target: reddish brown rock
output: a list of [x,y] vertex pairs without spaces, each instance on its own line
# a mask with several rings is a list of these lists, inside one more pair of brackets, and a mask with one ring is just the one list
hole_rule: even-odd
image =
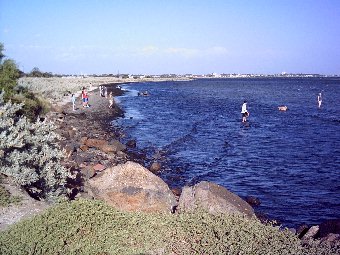
[[171,190],[176,197],[180,197],[181,193],[182,192],[180,188],[174,188]]
[[104,152],[107,153],[112,153],[116,152],[116,147],[112,145],[108,144],[105,144],[101,146],[100,145],[99,149]]
[[101,164],[97,163],[99,164],[94,165],[93,168],[95,171],[102,171],[106,169],[106,167]]
[[89,186],[89,193],[95,198],[106,201],[110,205],[118,209],[126,211],[162,212],[172,212],[174,207],[176,206],[176,199],[165,182],[160,178],[139,164],[132,162],[127,162],[124,164],[118,165],[114,167],[106,169],[101,175],[93,178],[88,182]]
[[182,189],[182,193],[179,200],[178,211],[181,212],[192,212],[198,209],[202,209],[210,213],[217,213],[240,214],[245,215],[250,217],[255,215],[252,207],[238,196],[230,192],[225,188],[219,185],[207,181],[203,181],[191,187],[186,186]]
[[81,146],[80,144],[80,149],[83,151],[87,151],[89,148],[87,145],[83,144]]
[[81,137],[80,142],[82,144],[86,144],[86,141],[89,139],[86,137]]
[[108,141],[100,139],[96,139],[90,138],[91,139],[87,139],[85,143],[85,145],[87,145],[89,147],[93,147],[98,148],[98,149],[104,145],[107,145],[108,143]]

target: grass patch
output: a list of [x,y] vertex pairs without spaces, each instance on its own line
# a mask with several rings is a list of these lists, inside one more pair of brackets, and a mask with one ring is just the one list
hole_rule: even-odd
[[0,207],[5,207],[11,204],[18,204],[22,201],[22,197],[18,196],[12,196],[9,191],[7,191],[4,187],[0,185]]
[[22,221],[0,234],[0,254],[119,254],[264,254],[337,254],[338,250],[332,250],[328,247],[302,247],[298,238],[287,230],[280,230],[276,227],[262,225],[258,220],[226,215],[212,215],[202,212],[178,215],[135,213],[120,212],[98,201],[80,200],[60,204],[47,210],[44,214],[36,216],[32,219]]

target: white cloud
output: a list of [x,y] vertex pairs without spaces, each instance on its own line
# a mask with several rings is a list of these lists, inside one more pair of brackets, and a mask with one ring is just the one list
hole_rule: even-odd
[[140,52],[141,54],[145,55],[149,55],[157,53],[159,50],[159,48],[155,46],[151,45],[149,46],[143,47]]
[[174,55],[178,55],[186,57],[205,57],[213,55],[224,55],[228,53],[227,49],[223,47],[217,46],[219,47],[213,47],[204,49],[188,48],[168,48],[164,50],[165,53]]
[[228,54],[228,50],[224,47],[219,46],[215,46],[215,47],[208,48],[206,51],[206,54],[209,55],[223,55]]
[[164,52],[171,55],[178,55],[186,57],[195,57],[199,55],[200,55],[200,51],[198,49],[190,48],[178,48],[172,47],[170,48],[164,49]]

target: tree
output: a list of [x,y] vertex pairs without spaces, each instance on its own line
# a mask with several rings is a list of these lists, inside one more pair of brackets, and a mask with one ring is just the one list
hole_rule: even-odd
[[19,77],[19,71],[15,62],[11,59],[8,59],[4,60],[0,67],[0,88],[5,90],[6,93],[10,93],[14,88],[16,86],[17,80]]
[[9,97],[13,94],[13,90],[17,83],[17,79],[19,78],[19,71],[17,66],[14,60],[10,59],[5,59],[4,61],[5,56],[3,52],[4,51],[4,47],[2,43],[0,43],[0,91],[3,90],[5,91],[5,98]]
[[6,56],[3,54],[4,48],[4,47],[3,43],[0,42],[0,64],[2,63],[2,59]]
[[[24,105],[18,112],[18,114],[23,114],[30,119],[36,119],[36,117],[42,113],[44,113],[46,109],[46,105],[38,98],[31,92],[26,88],[17,86],[17,80],[20,76],[19,70],[14,60],[10,59],[4,59],[5,55],[3,54],[4,48],[3,44],[0,42],[0,94],[3,90],[5,92],[3,96],[5,102],[10,100],[15,103],[24,103]],[[41,77],[42,74],[38,68],[32,69]]]

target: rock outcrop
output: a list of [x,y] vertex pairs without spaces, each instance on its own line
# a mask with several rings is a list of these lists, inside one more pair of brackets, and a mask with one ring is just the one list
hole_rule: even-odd
[[330,219],[332,220],[327,220],[321,223],[320,226],[320,237],[325,237],[329,234],[331,233],[335,234],[339,234],[340,236],[340,219]]
[[230,192],[225,188],[219,185],[207,181],[203,181],[191,187],[187,186],[183,188],[182,193],[179,200],[178,211],[181,212],[192,212],[198,209],[202,209],[207,211],[210,213],[220,213],[239,214],[243,214],[250,217],[255,216],[252,207],[238,196]]
[[166,183],[160,178],[142,166],[129,160],[128,162],[107,169],[102,173],[93,178],[88,181],[89,187],[88,193],[95,198],[105,201],[110,205],[118,209],[126,211],[160,212],[172,212],[176,204],[176,199]]

